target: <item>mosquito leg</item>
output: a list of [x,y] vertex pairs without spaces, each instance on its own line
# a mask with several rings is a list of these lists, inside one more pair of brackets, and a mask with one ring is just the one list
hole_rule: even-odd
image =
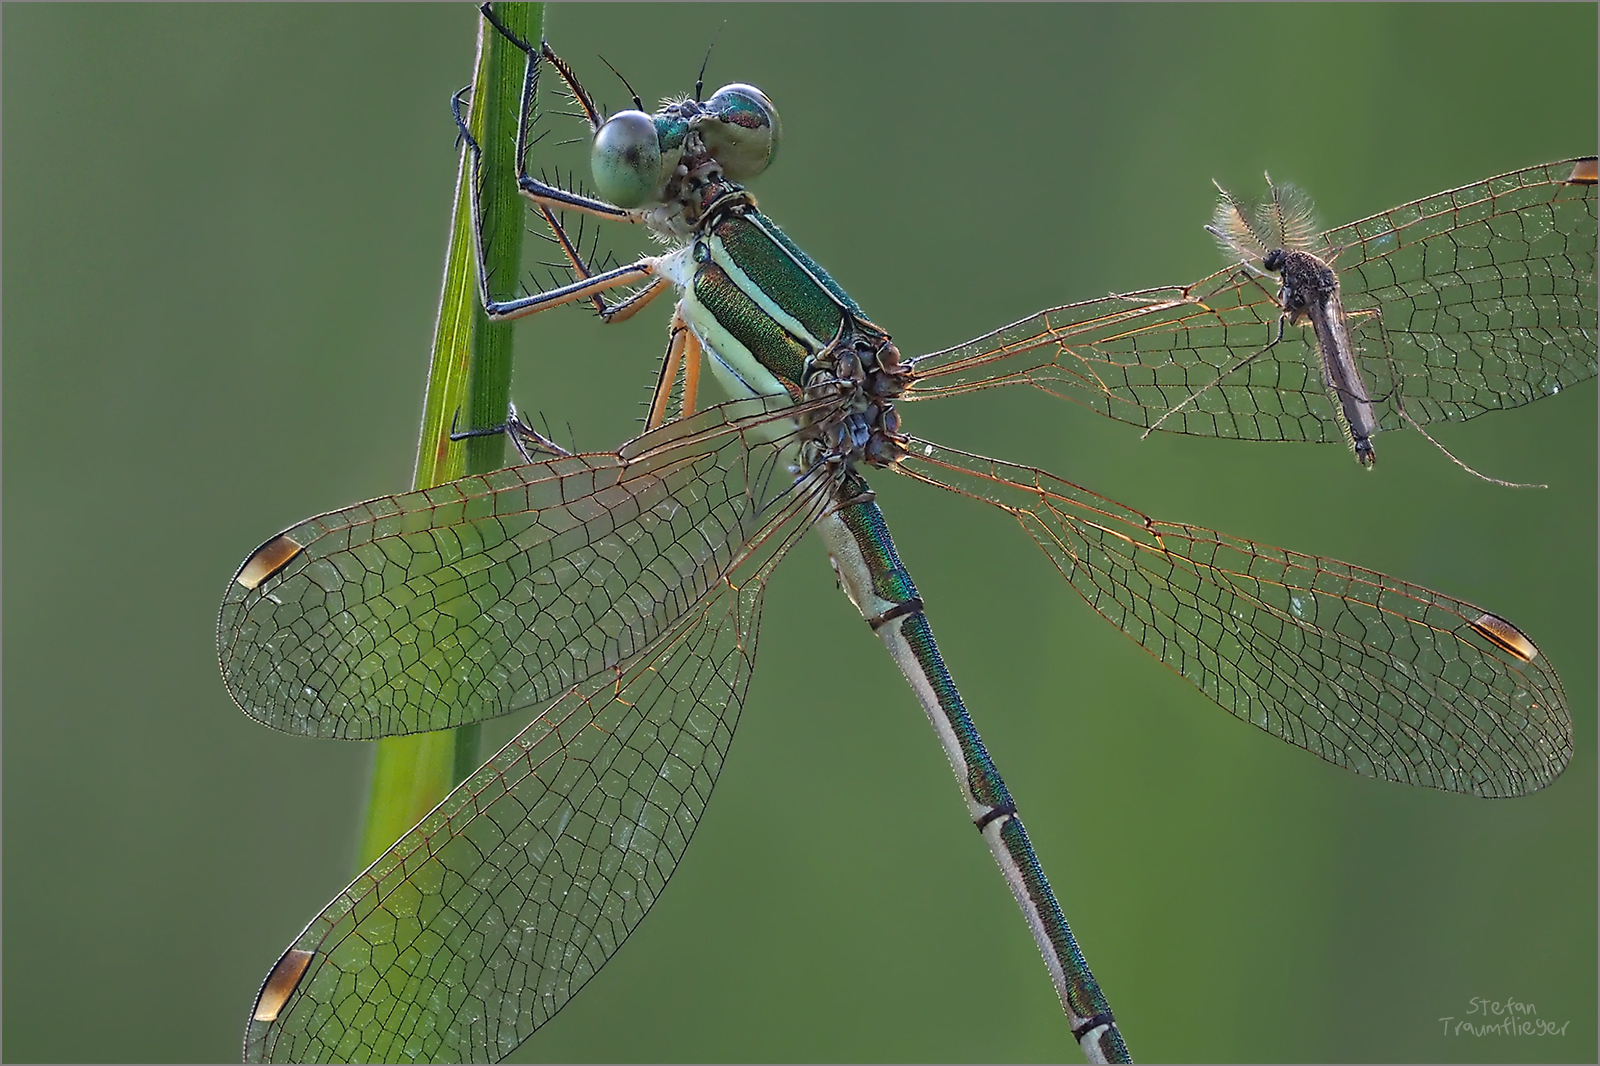
[[1388,388],[1383,395],[1393,406],[1400,419],[1415,430],[1455,465],[1472,476],[1489,483],[1510,488],[1548,488],[1547,484],[1511,482],[1482,473],[1459,458],[1423,428],[1423,423],[1405,408],[1402,378],[1392,356],[1392,351],[1379,313],[1375,308],[1348,312],[1352,335],[1357,328],[1372,327],[1378,331],[1378,342],[1383,352],[1383,360],[1388,372]]
[[1189,395],[1179,403],[1164,413],[1141,434],[1141,439],[1160,428],[1167,419],[1188,407],[1211,389],[1220,385],[1228,378],[1274,348],[1283,339],[1286,319],[1280,316],[1276,335],[1270,343],[1221,370],[1216,377]]
[[[1175,406],[1164,413],[1141,434],[1141,439],[1160,428],[1167,419],[1187,408],[1207,392],[1272,349],[1283,340],[1287,317],[1280,314],[1274,339],[1262,348],[1219,370],[1217,376],[1187,396]],[[1250,282],[1266,291],[1260,279],[1269,276],[1251,268],[1243,263],[1249,273]],[[1203,304],[1204,300],[1197,301]]]

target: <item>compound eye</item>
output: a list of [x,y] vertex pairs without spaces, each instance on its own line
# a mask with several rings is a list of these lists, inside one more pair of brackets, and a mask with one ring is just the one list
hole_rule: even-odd
[[747,84],[735,83],[720,88],[704,105],[705,115],[697,126],[709,151],[717,160],[728,178],[741,183],[763,172],[775,157],[781,138],[781,122],[773,104],[760,90]]
[[661,154],[656,127],[651,117],[640,111],[628,110],[613,114],[596,133],[591,149],[591,169],[597,192],[601,198],[619,207],[630,209],[642,206],[652,198],[661,180]]
[[1263,262],[1263,268],[1268,271],[1273,272],[1280,272],[1283,268],[1286,258],[1282,249],[1274,249],[1267,254]]

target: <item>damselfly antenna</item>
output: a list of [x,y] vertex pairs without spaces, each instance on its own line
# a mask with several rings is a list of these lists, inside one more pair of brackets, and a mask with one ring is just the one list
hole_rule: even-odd
[[695,102],[700,103],[702,99],[704,75],[708,65],[711,52],[722,29],[726,24],[726,20],[719,26],[713,36],[713,40],[709,44],[695,83]]
[[599,56],[601,62],[605,64],[619,79],[623,84],[631,96],[636,110],[640,111],[644,110],[641,98],[624,76],[607,60],[603,56]]

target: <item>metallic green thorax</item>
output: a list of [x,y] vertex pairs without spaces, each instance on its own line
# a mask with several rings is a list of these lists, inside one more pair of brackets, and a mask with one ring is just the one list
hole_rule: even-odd
[[747,391],[774,392],[774,384],[798,400],[806,383],[808,365],[855,323],[876,334],[855,304],[834,281],[745,200],[733,198],[727,209],[703,226],[693,245],[693,280],[685,292],[679,309],[717,358],[719,373],[744,382],[746,389],[732,388],[735,397]]

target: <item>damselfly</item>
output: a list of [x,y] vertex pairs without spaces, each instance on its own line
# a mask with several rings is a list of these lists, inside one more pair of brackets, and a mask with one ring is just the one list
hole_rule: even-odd
[[[319,916],[273,969],[254,1010],[246,1050],[257,1057],[502,1057],[560,1008],[635,927],[677,865],[721,767],[748,681],[765,578],[794,541],[814,524],[829,544],[842,585],[897,658],[956,765],[971,815],[1008,877],[1087,1055],[1119,1059],[1126,1050],[939,657],[918,598],[857,467],[888,466],[1011,512],[1093,607],[1234,714],[1350,770],[1484,796],[1520,794],[1550,781],[1570,757],[1571,731],[1558,680],[1531,641],[1507,621],[1460,601],[1368,571],[1148,518],[1040,471],[942,448],[901,432],[893,402],[912,379],[937,380],[939,363],[910,372],[885,333],[757,211],[737,183],[770,160],[777,115],[758,90],[732,85],[706,100],[640,118],[681,157],[647,164],[674,185],[624,209],[525,179],[534,202],[614,217],[649,212],[686,246],[495,310],[509,315],[647,280],[646,297],[679,286],[677,325],[655,412],[692,405],[699,354],[741,399],[662,425],[611,454],[567,455],[347,509],[297,525],[253,552],[230,587],[218,629],[225,676],[240,705],[268,724],[309,735],[359,737],[446,727],[525,707],[545,707],[528,727]],[[624,159],[641,159],[638,116],[609,127]],[[747,161],[725,171],[722,153],[732,150]],[[529,49],[528,105],[537,55]],[[626,172],[612,194],[630,197]]]

